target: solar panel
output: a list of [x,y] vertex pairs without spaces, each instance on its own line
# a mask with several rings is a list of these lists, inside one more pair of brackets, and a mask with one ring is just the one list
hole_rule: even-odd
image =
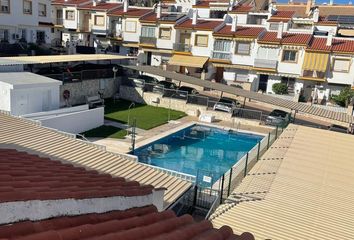
[[343,24],[350,24],[354,23],[354,15],[329,15],[327,18],[328,21],[336,21]]
[[160,18],[163,20],[168,21],[175,21],[182,17],[184,15],[178,14],[169,14]]

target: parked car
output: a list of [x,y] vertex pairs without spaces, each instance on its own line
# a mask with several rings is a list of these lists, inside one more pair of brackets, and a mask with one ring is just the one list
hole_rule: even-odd
[[154,77],[146,75],[139,75],[136,77],[132,77],[128,79],[132,80],[136,88],[137,87],[143,88],[144,91],[152,91],[154,84],[155,86],[158,82],[158,80]]
[[44,75],[61,74],[62,74],[64,70],[65,69],[58,67],[44,67],[46,68],[42,68],[35,72],[37,73],[35,74]]
[[339,125],[335,124],[331,124],[328,128],[328,130],[342,133],[350,133],[350,129],[346,127]]
[[182,86],[178,88],[178,96],[185,98],[189,95],[199,95],[199,92],[194,88],[186,86]]
[[221,98],[220,98],[218,102],[214,104],[213,109],[214,110],[222,111],[232,113],[235,108],[240,107],[241,107],[241,105],[237,100],[229,98],[223,97]]
[[266,119],[266,123],[267,125],[271,125],[275,126],[280,125],[284,123],[285,123],[290,120],[290,116],[288,112],[282,110],[276,109],[275,109],[268,115]]
[[172,82],[166,81],[160,81],[154,86],[153,87],[153,92],[154,92],[162,93],[163,94],[165,89],[173,89],[171,90],[177,89],[177,85]]

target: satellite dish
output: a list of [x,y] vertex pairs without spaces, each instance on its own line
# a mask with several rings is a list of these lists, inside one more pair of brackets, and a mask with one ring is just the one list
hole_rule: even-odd
[[112,70],[115,74],[116,73],[118,72],[118,67],[116,66],[114,66]]

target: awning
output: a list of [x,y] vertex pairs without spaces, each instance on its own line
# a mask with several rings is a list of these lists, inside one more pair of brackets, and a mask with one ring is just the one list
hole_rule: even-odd
[[286,77],[291,78],[299,78],[299,75],[295,74],[281,73],[264,72],[263,72],[257,72],[257,74],[264,74],[274,76]]
[[0,57],[0,66],[12,65],[35,64],[55,63],[64,62],[90,61],[107,60],[113,60],[132,59],[137,57],[130,57],[118,55],[106,54],[75,54],[73,55],[57,55],[35,56],[29,56],[7,57]]
[[305,70],[317,71],[324,72],[328,69],[327,68],[329,58],[329,54],[325,53],[318,53],[310,52],[306,52],[302,69]]
[[217,67],[232,68],[237,69],[252,70],[253,68],[253,66],[242,65],[232,64],[216,63],[212,63],[213,67]]
[[172,54],[172,50],[167,49],[163,49],[147,48],[143,48],[141,49],[145,52],[148,52],[159,53]]
[[207,57],[198,57],[194,56],[176,55],[176,54],[172,56],[172,57],[168,63],[168,64],[173,65],[184,66],[188,67],[203,68],[204,64],[207,62],[209,58]]
[[301,76],[300,75],[299,80],[309,81],[322,82],[326,82],[326,80],[322,78],[311,77],[307,77]]

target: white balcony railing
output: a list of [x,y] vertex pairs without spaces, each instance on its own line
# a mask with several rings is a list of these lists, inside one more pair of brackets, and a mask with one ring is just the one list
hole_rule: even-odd
[[278,61],[276,60],[262,59],[256,58],[254,62],[254,67],[259,68],[263,68],[276,69],[277,67],[277,65]]
[[212,58],[215,59],[226,60],[230,60],[231,58],[231,53],[227,52],[213,51],[212,54]]

